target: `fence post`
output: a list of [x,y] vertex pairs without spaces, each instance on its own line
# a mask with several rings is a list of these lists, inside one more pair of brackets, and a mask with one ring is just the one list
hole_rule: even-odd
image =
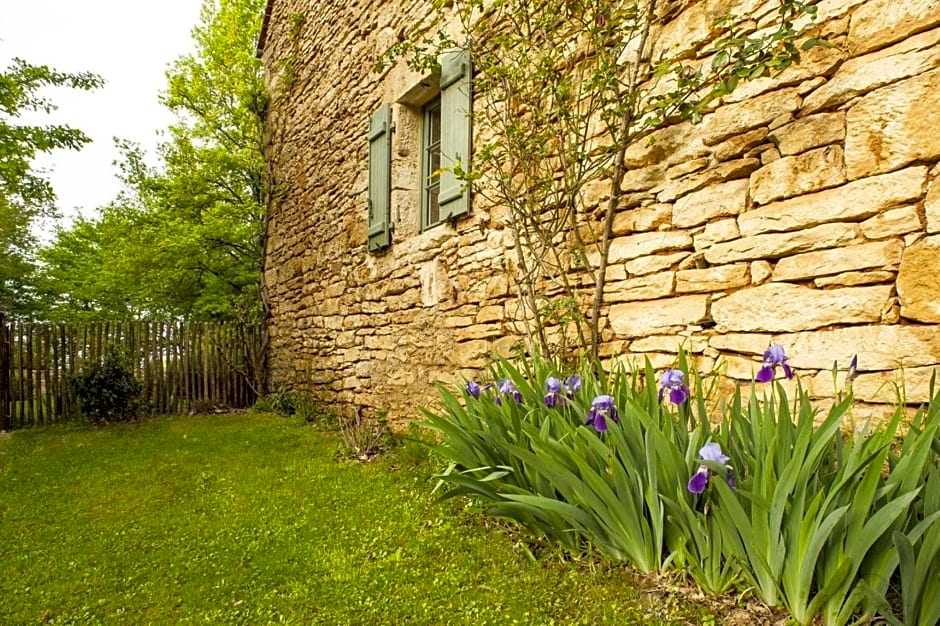
[[10,370],[12,365],[10,355],[9,336],[9,332],[4,314],[0,312],[0,430],[7,431],[11,429],[12,424],[10,407],[11,409]]

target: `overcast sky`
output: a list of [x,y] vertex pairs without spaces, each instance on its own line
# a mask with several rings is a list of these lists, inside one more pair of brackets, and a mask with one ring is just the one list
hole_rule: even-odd
[[41,160],[57,193],[60,212],[67,216],[79,213],[89,216],[116,196],[120,188],[113,162],[119,155],[112,140],[114,136],[140,143],[151,153],[159,140],[157,132],[170,124],[174,118],[158,103],[158,95],[166,87],[165,72],[171,62],[192,50],[191,31],[198,21],[202,0],[0,0],[0,66],[6,68],[12,58],[19,57],[33,64],[44,64],[66,72],[93,71],[107,81],[104,87],[91,93],[58,88],[49,93],[59,109],[50,120],[78,127],[94,140],[80,152],[58,151]]

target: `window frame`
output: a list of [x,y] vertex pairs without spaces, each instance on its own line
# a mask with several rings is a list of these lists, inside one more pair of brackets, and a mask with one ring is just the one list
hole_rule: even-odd
[[[399,156],[405,157],[413,151],[414,157],[407,167],[414,177],[413,204],[409,202],[407,212],[419,234],[445,223],[455,224],[470,214],[471,188],[456,176],[457,167],[463,174],[471,168],[472,142],[472,69],[468,52],[452,48],[443,52],[439,59],[439,70],[420,79],[395,100],[406,120],[402,127],[409,130],[405,137],[399,137]],[[428,156],[428,144],[431,134],[429,127],[429,112],[440,110],[439,147],[432,158]],[[437,193],[436,219],[432,219],[435,212],[429,199],[429,191]],[[433,178],[432,190],[428,190],[431,171],[439,171],[439,175]]]
[[[441,135],[443,131],[443,123],[440,91],[420,107],[421,121],[421,133],[419,138],[421,153],[419,177],[420,211],[420,231],[426,231],[447,221],[441,217],[439,204],[437,200],[440,190],[440,183]],[[436,176],[431,168],[435,150],[437,155],[438,167]],[[437,124],[437,138],[434,142],[433,125],[435,116]],[[433,206],[437,211],[437,219],[432,219]]]

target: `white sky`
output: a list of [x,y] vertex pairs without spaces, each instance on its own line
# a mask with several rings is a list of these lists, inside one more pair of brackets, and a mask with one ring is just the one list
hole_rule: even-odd
[[50,117],[28,118],[30,123],[45,120],[68,124],[85,132],[93,141],[79,152],[60,150],[36,162],[44,168],[57,193],[59,210],[66,217],[81,214],[89,217],[115,197],[121,189],[113,163],[119,156],[112,138],[117,137],[138,142],[151,154],[159,141],[158,131],[167,127],[175,118],[157,102],[159,94],[166,87],[165,72],[171,62],[192,50],[191,31],[198,22],[202,0],[0,0],[0,67],[6,68],[13,57],[19,57],[34,65],[44,64],[66,72],[90,71],[100,75],[107,81],[103,88],[90,92],[65,89],[50,90],[49,94],[59,109]]

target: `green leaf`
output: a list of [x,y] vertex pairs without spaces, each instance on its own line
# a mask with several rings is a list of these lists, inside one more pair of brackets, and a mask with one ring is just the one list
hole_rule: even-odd
[[727,51],[721,50],[715,54],[711,61],[712,68],[716,70],[721,68],[728,63],[730,57]]

